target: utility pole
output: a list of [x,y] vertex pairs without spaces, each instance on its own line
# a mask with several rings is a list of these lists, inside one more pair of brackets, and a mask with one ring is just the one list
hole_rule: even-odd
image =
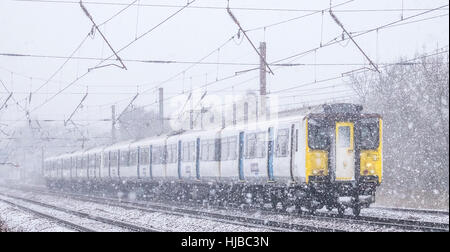
[[[266,42],[261,42],[260,45],[260,92],[261,106],[260,110],[261,118],[264,118],[265,115],[267,110],[266,104],[267,86],[267,79],[266,72],[267,74],[266,67],[267,67],[266,62]],[[258,119],[258,114],[257,117]]]
[[159,110],[160,128],[160,133],[162,134],[164,131],[164,90],[163,88],[159,88]]
[[112,121],[111,119],[112,123],[111,136],[112,143],[115,143],[116,141],[116,112],[115,105],[112,105],[111,110],[112,108]]

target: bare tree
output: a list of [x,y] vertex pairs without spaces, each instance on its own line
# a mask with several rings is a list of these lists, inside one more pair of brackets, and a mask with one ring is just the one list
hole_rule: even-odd
[[352,75],[350,79],[354,89],[367,109],[382,114],[384,119],[384,165],[385,169],[383,190],[392,194],[402,194],[404,198],[414,198],[415,203],[420,206],[431,207],[448,207],[449,176],[449,68],[448,54],[428,57],[418,55],[421,61],[407,64],[399,59],[399,63],[386,68],[382,74],[366,72]]

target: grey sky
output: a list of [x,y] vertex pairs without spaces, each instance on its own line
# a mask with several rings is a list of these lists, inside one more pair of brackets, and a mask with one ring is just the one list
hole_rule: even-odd
[[[0,0],[0,53],[11,53],[60,56],[69,56],[91,30],[91,25],[78,4],[58,3],[37,3]],[[155,86],[187,68],[190,64],[163,64],[141,63],[126,61],[127,71],[114,67],[110,67],[94,70],[47,104],[30,115],[36,119],[64,119],[72,112],[88,88],[89,94],[84,106],[75,118],[93,120],[110,117],[110,105],[118,101],[118,110],[123,109],[138,90],[142,92]],[[120,53],[122,59],[196,61],[216,49],[237,33],[238,29],[224,9],[188,8]],[[448,45],[449,37],[448,7],[397,24],[405,24],[369,33],[355,39],[371,59],[378,63],[391,63],[400,57],[411,58],[418,52],[431,52],[436,49]],[[268,61],[272,62],[319,46],[322,38],[324,44],[341,35],[342,31],[332,19],[327,11],[275,26],[248,33],[253,42],[267,41]],[[404,18],[448,4],[448,1],[438,0],[427,1],[409,0],[355,0],[333,9],[348,31],[356,32],[374,28]],[[310,13],[302,10],[320,10],[329,7],[330,1],[268,0],[230,0],[230,6],[245,30],[261,27]],[[41,86],[63,63],[65,59],[58,59],[0,56],[0,77],[23,106],[29,106],[25,101],[29,92]],[[179,7],[132,6],[102,27],[105,35],[117,51],[179,9]],[[273,92],[305,83],[337,76],[344,72],[363,67],[360,65],[318,65],[275,68],[275,75],[268,77],[268,89]],[[166,96],[172,96],[190,88],[191,83],[195,87],[232,75],[236,72],[249,69],[255,66],[219,65],[196,65],[172,81],[164,84]],[[345,41],[318,50],[303,57],[294,58],[281,63],[330,64],[368,64],[365,58],[351,42]],[[99,62],[92,60],[71,60],[49,84],[32,97],[31,108],[35,108]],[[284,104],[306,101],[317,101],[349,94],[341,79],[315,84],[280,94],[280,96],[295,95],[300,96],[281,99]],[[258,57],[247,41],[235,38],[203,62],[233,62],[258,64]],[[249,89],[258,89],[258,71],[252,71],[231,79],[212,84],[208,88],[209,92],[223,90],[220,95],[231,94],[233,85],[236,93]],[[75,56],[104,58],[110,56],[111,52],[97,32],[93,38],[89,37]],[[85,4],[97,23],[101,23],[122,9],[124,5]],[[18,119],[24,119],[24,113],[13,105],[0,112],[0,121],[9,124]],[[226,7],[227,0],[196,0],[193,6]],[[136,100],[136,104],[145,105],[155,103],[158,94],[152,91],[142,95]],[[156,4],[185,5],[187,0],[168,0],[164,1],[140,0],[140,4]],[[233,9],[242,7],[288,9],[298,9],[295,11]],[[128,4],[133,0],[96,0],[95,2],[114,2]],[[0,103],[8,96],[0,85]],[[97,122],[95,126],[109,128],[107,124]],[[432,19],[414,23],[405,23],[432,17]],[[347,1],[332,1],[333,6]],[[342,10],[360,10],[346,12]]]

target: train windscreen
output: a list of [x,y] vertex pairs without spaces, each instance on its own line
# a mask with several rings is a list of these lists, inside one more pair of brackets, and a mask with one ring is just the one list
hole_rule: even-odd
[[327,125],[324,123],[314,119],[309,119],[308,122],[308,143],[310,148],[312,149],[321,150],[325,150],[329,148],[330,144],[330,134]]
[[371,150],[372,149],[377,149],[379,145],[379,120],[376,118],[372,118],[368,119],[365,119],[361,121],[360,130],[360,145],[361,149]]

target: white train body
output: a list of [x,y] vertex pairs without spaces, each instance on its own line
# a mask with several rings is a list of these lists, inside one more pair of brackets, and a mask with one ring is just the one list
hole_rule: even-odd
[[[45,160],[46,167],[44,176],[48,178],[79,179],[118,179],[127,180],[138,179],[204,181],[244,182],[255,183],[280,182],[284,183],[305,181],[305,163],[301,153],[305,153],[305,142],[303,117],[296,117],[273,121],[243,125],[239,125],[217,130],[187,132],[182,134],[157,138],[146,139],[134,142],[117,143],[111,146],[49,158]],[[270,145],[273,150],[269,150]]]
[[[338,199],[329,197],[349,196],[354,197],[354,209],[359,209],[360,195],[370,196],[373,203],[375,190],[382,180],[382,117],[375,114],[362,114],[360,107],[350,104],[324,105],[324,112],[248,124],[231,126],[221,129],[201,131],[192,131],[129,142],[125,142],[50,158],[45,160],[44,176],[49,181],[89,181],[92,185],[97,181],[103,184],[118,184],[135,183],[135,187],[145,184],[159,185],[166,184],[188,185],[182,191],[188,191],[200,185],[206,188],[221,187],[243,196],[249,189],[252,193],[268,189],[272,196],[277,189],[284,190],[282,200],[292,195],[292,190],[306,192],[309,202],[314,198],[330,208],[338,205]],[[175,189],[168,186],[165,191]]]

